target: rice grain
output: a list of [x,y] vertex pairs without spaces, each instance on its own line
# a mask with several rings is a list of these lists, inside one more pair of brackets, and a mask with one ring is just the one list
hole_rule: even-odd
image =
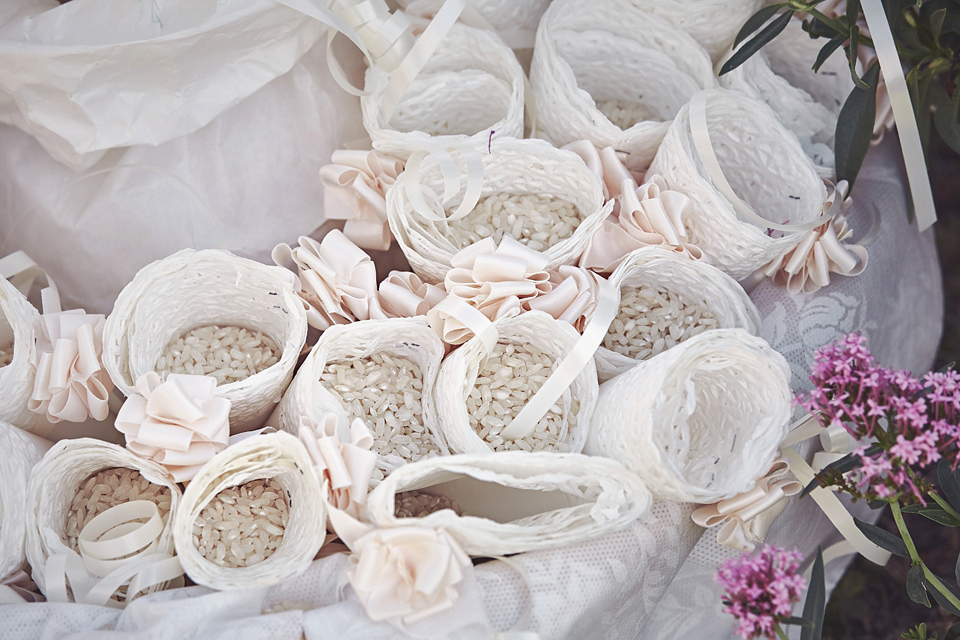
[[415,490],[398,493],[395,498],[395,518],[419,518],[444,509],[451,509],[458,515],[462,515],[462,511],[458,503],[444,496],[431,495],[420,491]]
[[573,203],[543,194],[513,194],[501,193],[481,199],[475,208],[463,218],[448,223],[449,227],[448,238],[459,248],[464,248],[486,237],[491,237],[498,244],[505,234],[537,251],[544,251],[559,242],[572,236],[582,220],[580,212]]
[[156,364],[156,372],[215,376],[218,386],[243,380],[266,369],[279,361],[280,351],[273,340],[261,332],[234,326],[207,325],[189,331],[169,343]]

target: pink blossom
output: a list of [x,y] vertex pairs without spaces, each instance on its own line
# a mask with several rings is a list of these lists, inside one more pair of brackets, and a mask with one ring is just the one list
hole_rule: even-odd
[[737,619],[736,633],[746,640],[763,637],[775,639],[775,625],[791,616],[793,604],[799,601],[801,592],[806,588],[806,581],[797,573],[803,556],[797,551],[788,551],[767,545],[754,555],[747,555],[725,561],[719,568],[717,579],[723,591],[722,596],[726,611]]

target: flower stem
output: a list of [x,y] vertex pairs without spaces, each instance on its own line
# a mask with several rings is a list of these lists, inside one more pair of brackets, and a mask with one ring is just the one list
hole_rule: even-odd
[[777,635],[780,640],[789,640],[787,636],[778,623],[774,623],[774,629]]
[[957,598],[952,591],[947,588],[937,576],[931,572],[919,556],[915,545],[908,531],[902,515],[898,499],[890,502],[892,514],[905,544],[913,564],[920,566],[925,578],[931,586],[935,588],[945,599],[958,609],[960,609],[960,599]]

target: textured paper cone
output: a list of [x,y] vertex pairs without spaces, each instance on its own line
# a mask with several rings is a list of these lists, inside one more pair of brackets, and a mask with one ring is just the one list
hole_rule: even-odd
[[[632,171],[644,171],[649,164],[675,115],[694,93],[717,85],[710,58],[695,40],[663,19],[635,7],[630,0],[554,0],[544,15],[537,36],[531,68],[531,80],[538,112],[538,126],[543,135],[560,146],[584,138],[601,147],[611,146],[626,153],[625,163]],[[624,130],[613,123],[596,107],[596,100],[622,100],[642,105],[651,113],[651,117]]]
[[[638,477],[613,460],[576,454],[512,452],[458,455],[423,460],[398,469],[373,490],[368,499],[368,517],[378,527],[425,526],[445,529],[458,541],[466,553],[476,556],[503,555],[564,546],[586,541],[625,526],[645,513],[651,505],[651,496]],[[459,503],[465,515],[460,516],[448,508],[421,518],[395,518],[395,495],[412,489],[447,496]]]
[[0,509],[0,580],[17,570],[23,563],[26,557],[25,550],[26,516],[28,484],[33,467],[41,458],[45,450],[44,441],[32,436],[8,423],[0,421]]
[[[466,402],[487,356],[481,338],[474,337],[450,354],[441,365],[435,391],[435,398],[440,430],[451,452],[474,454],[493,453],[490,445],[481,438],[470,424]],[[536,347],[559,362],[571,351],[580,337],[569,323],[558,321],[542,311],[529,311],[513,317],[507,317],[494,322],[501,343],[528,344]],[[571,453],[578,453],[583,449],[598,394],[596,367],[591,360],[581,371],[560,399],[564,422],[559,439],[567,444]],[[579,403],[576,426],[569,428],[567,421],[571,411],[574,397]]]
[[232,433],[259,428],[274,408],[292,378],[295,365],[306,339],[307,321],[303,303],[294,292],[295,275],[287,269],[265,265],[218,250],[195,251],[187,249],[144,267],[120,294],[105,324],[103,364],[115,385],[128,396],[136,392],[135,383],[140,376],[155,369],[157,361],[171,341],[195,328],[213,324],[236,326],[262,332],[273,340],[282,351],[279,362],[243,380],[218,386],[215,394],[231,401],[230,423]]
[[[323,491],[306,449],[297,438],[286,433],[278,432],[253,436],[231,446],[211,459],[188,485],[173,526],[173,533],[178,556],[188,576],[198,584],[221,590],[250,588],[270,585],[304,571],[320,549],[325,538],[326,510]],[[287,492],[289,514],[282,541],[273,554],[261,562],[248,567],[236,568],[220,567],[203,557],[193,542],[193,526],[203,509],[220,491],[252,480],[273,478]]]
[[0,368],[0,420],[29,431],[50,427],[44,417],[29,410],[28,404],[34,385],[37,342],[40,335],[40,314],[10,282],[0,277],[0,347],[7,348],[12,344],[14,349],[13,359],[9,365]]
[[656,497],[683,502],[712,503],[751,489],[755,480],[768,470],[786,433],[791,413],[790,373],[785,359],[761,339],[752,336],[742,329],[719,329],[702,333],[602,384],[586,453],[614,458],[638,474]]
[[[647,286],[661,288],[679,296],[684,303],[702,306],[712,311],[717,322],[717,328],[741,328],[753,335],[759,335],[761,326],[759,312],[742,287],[734,280],[718,269],[702,261],[692,260],[687,257],[655,247],[641,248],[628,255],[609,278],[616,288]],[[600,381],[605,381],[625,372],[641,361],[600,346],[594,356]]]
[[[476,9],[495,29],[508,31],[521,30],[528,30],[532,33],[536,31],[543,13],[549,5],[550,0],[468,0],[468,5]],[[398,4],[407,12],[417,15],[433,16],[443,4],[443,0],[398,0]]]
[[[484,171],[481,199],[495,194],[544,194],[573,203],[583,218],[571,237],[560,241],[542,252],[549,260],[546,270],[551,270],[565,264],[574,264],[585,248],[590,236],[599,228],[612,210],[612,202],[604,202],[602,182],[574,152],[557,149],[544,141],[497,138],[490,143],[485,139],[480,148]],[[429,282],[440,283],[451,266],[451,259],[460,250],[446,234],[446,223],[427,220],[413,210],[404,189],[405,181],[402,177],[387,193],[387,212],[391,230],[414,271]],[[443,193],[443,175],[436,159],[428,158],[421,164],[420,183],[437,193]],[[462,202],[467,184],[467,176],[461,175],[459,192],[446,205],[447,209],[456,207]],[[427,203],[435,207],[437,215],[443,214],[439,203]]]
[[[725,177],[739,197],[763,219],[780,224],[801,224],[815,219],[821,214],[827,192],[813,162],[807,157],[795,135],[782,125],[774,112],[766,104],[735,91],[716,88],[706,93],[706,118],[711,140]],[[693,202],[691,214],[685,220],[691,242],[702,249],[707,260],[737,280],[741,280],[797,244],[802,236],[802,232],[789,232],[781,237],[772,237],[758,226],[740,220],[732,204],[714,186],[702,166],[691,136],[689,106],[684,106],[672,124],[649,170],[649,174],[660,174],[670,188],[686,194]]]
[[[171,507],[159,539],[158,553],[174,554],[172,527],[181,495],[179,487],[168,479],[167,471],[157,463],[138,457],[128,450],[112,444],[89,438],[80,438],[57,442],[34,467],[27,492],[26,521],[27,526],[26,553],[33,572],[33,578],[41,590],[45,591],[44,568],[49,557],[69,550],[65,542],[65,527],[72,500],[86,479],[104,469],[123,468],[136,470],[151,483],[169,488],[171,495]],[[149,589],[156,592],[160,586]]]
[[485,143],[493,130],[498,135],[520,137],[523,133],[524,99],[524,73],[513,52],[493,33],[459,24],[454,25],[404,94],[388,122],[382,105],[392,74],[377,66],[370,67],[366,73],[365,88],[370,94],[361,99],[363,121],[375,149],[406,159],[413,151]]
[[[325,388],[320,382],[321,375],[328,363],[351,358],[362,358],[379,352],[408,359],[419,367],[422,377],[422,424],[433,441],[444,454],[448,448],[437,428],[436,410],[431,395],[444,354],[444,346],[433,330],[427,325],[425,317],[362,321],[343,325],[337,325],[325,330],[302,365],[280,404],[279,427],[292,434],[298,434],[301,418],[307,418],[314,424],[321,424],[326,414],[333,413],[338,417],[338,433],[342,441],[348,442],[350,419],[339,397]],[[407,463],[400,456],[379,456],[377,467],[387,472]]]

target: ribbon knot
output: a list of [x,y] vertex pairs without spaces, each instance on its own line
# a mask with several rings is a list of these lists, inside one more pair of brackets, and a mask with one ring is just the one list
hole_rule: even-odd
[[380,301],[385,314],[389,317],[410,317],[426,315],[428,311],[444,300],[447,294],[441,287],[425,282],[413,272],[392,271],[387,278],[380,283],[379,288]]
[[42,337],[39,342],[35,362],[36,375],[32,394],[28,404],[31,411],[44,414],[52,424],[64,420],[71,422],[82,422],[91,417],[97,420],[105,420],[109,414],[108,399],[113,385],[102,365],[102,338],[105,316],[101,314],[88,314],[80,309],[63,312],[56,289],[46,288],[41,293],[43,312],[41,319]]
[[371,450],[374,440],[373,434],[362,420],[356,419],[350,424],[350,442],[342,442],[337,433],[337,417],[333,414],[327,414],[321,422],[315,425],[306,417],[301,418],[298,436],[305,446],[325,486],[327,503],[355,518],[361,518],[366,502],[370,479],[376,466],[378,455]]
[[227,447],[229,436],[229,415],[231,404],[228,399],[214,396],[217,380],[211,376],[170,374],[163,383],[157,373],[150,372],[140,377],[136,384],[139,395],[132,395],[125,401],[117,415],[115,426],[125,437],[127,448],[137,455],[155,461],[165,467],[175,482],[188,482],[208,460]]
[[664,179],[655,174],[649,181],[638,188],[632,178],[623,180],[618,198],[619,210],[615,219],[608,219],[590,239],[580,261],[580,267],[597,270],[602,273],[610,273],[625,255],[644,246],[656,246],[685,255],[693,259],[702,259],[702,251],[689,241],[683,221],[691,209],[691,200],[684,194],[668,189]]
[[637,180],[624,164],[613,147],[609,146],[599,150],[593,143],[587,140],[579,140],[566,145],[561,148],[574,152],[582,159],[589,169],[599,177],[603,183],[603,195],[606,200],[617,198],[621,195],[624,181],[629,180]]
[[324,211],[327,219],[346,221],[343,230],[344,235],[363,249],[374,250],[388,250],[393,238],[387,222],[385,195],[403,170],[405,164],[401,159],[373,150],[336,150],[332,155],[331,164],[320,168],[320,179],[325,188],[324,197]]
[[539,310],[547,313],[556,319],[570,323],[578,331],[582,333],[587,321],[596,309],[600,293],[601,276],[582,268],[563,264],[555,271],[550,273],[551,290],[534,298],[524,300],[521,305],[524,310]]
[[717,525],[722,525],[717,535],[718,543],[738,551],[752,552],[756,545],[763,542],[773,523],[784,509],[787,498],[799,493],[803,487],[801,483],[785,477],[790,469],[789,462],[781,456],[775,461],[766,475],[758,479],[753,489],[717,503],[700,507],[693,512],[691,517],[697,525],[708,528]]

